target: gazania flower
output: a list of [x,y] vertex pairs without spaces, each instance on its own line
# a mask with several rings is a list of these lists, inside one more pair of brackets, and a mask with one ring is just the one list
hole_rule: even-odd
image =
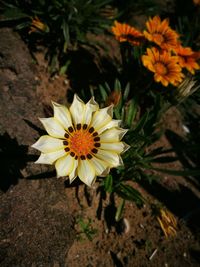
[[143,34],[135,28],[129,25],[124,23],[120,23],[116,21],[114,22],[114,26],[111,28],[116,38],[119,42],[128,42],[133,45],[135,46],[139,46],[143,40]]
[[164,49],[168,50],[173,49],[177,46],[178,40],[179,35],[175,31],[170,28],[168,19],[164,19],[162,22],[159,16],[154,16],[153,18],[149,19],[150,20],[146,22],[147,31],[144,31],[144,36],[150,41],[155,43],[163,49]]
[[165,209],[160,209],[160,213],[158,217],[157,215],[157,219],[167,239],[170,236],[175,236],[177,231],[177,221],[173,214],[167,210]]
[[180,45],[175,49],[175,51],[178,57],[178,62],[182,68],[186,68],[187,70],[193,74],[196,72],[194,71],[200,69],[200,65],[195,61],[198,59],[198,52],[194,52],[190,47],[184,47]]
[[31,26],[29,32],[30,33],[38,31],[38,30],[44,32],[48,32],[49,30],[48,26],[45,24],[36,16],[36,17],[32,19]]
[[85,105],[76,94],[70,109],[64,106],[53,102],[54,113],[53,117],[40,119],[48,134],[40,137],[40,138],[32,147],[37,149],[42,152],[36,163],[47,164],[55,164],[58,177],[68,176],[71,182],[78,176],[84,183],[90,186],[94,183],[96,176],[106,176],[111,168],[119,166],[123,164],[120,154],[129,148],[128,145],[121,141],[122,137],[128,131],[119,127],[120,121],[112,119],[112,106],[100,109],[98,105],[93,98]]
[[169,84],[170,83],[176,86],[177,84],[181,82],[183,77],[184,77],[183,73],[181,71],[181,67],[178,65],[177,60],[178,60],[176,56],[171,56],[171,54],[165,50],[161,52],[157,49],[153,47],[152,49],[148,48],[147,49],[147,55],[143,55],[142,58],[143,65],[149,69],[150,71],[154,72],[154,78],[156,82],[161,82],[164,86],[168,86]]

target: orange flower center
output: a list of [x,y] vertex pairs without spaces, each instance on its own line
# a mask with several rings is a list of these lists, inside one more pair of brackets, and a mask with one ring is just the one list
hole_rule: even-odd
[[153,36],[153,40],[158,44],[160,44],[164,42],[164,38],[163,35],[158,33],[154,33]]
[[97,133],[93,127],[88,128],[87,124],[80,125],[82,124],[77,124],[76,127],[69,127],[67,132],[65,135],[66,140],[62,141],[65,147],[65,151],[70,153],[70,155],[76,159],[80,158],[81,160],[85,160],[86,158],[91,159],[93,155],[97,153],[99,151],[96,149],[100,147],[100,138]]
[[155,72],[162,76],[167,74],[168,70],[166,66],[161,62],[157,62],[154,66],[155,70]]

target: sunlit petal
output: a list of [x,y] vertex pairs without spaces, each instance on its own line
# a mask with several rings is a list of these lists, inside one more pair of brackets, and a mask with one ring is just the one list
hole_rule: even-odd
[[48,134],[53,137],[59,138],[63,138],[65,134],[65,130],[64,129],[61,125],[55,118],[51,117],[52,118],[40,118],[40,120]]
[[64,106],[54,102],[52,102],[54,110],[54,116],[64,128],[64,129],[68,129],[72,124],[71,116],[69,111],[67,107]]

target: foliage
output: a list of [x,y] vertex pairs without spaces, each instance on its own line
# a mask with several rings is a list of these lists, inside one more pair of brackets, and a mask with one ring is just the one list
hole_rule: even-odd
[[104,14],[104,10],[113,0],[86,0],[88,1],[80,0],[65,0],[57,1],[53,0],[47,1],[43,0],[31,1],[25,1],[11,0],[9,1],[3,2],[4,8],[4,13],[5,21],[12,21],[16,25],[16,29],[26,34],[26,39],[30,40],[32,44],[38,41],[42,42],[49,48],[48,52],[50,56],[51,69],[54,69],[59,59],[70,49],[75,50],[81,45],[85,44],[89,46],[89,41],[87,37],[87,33],[100,34],[111,24],[111,19]]
[[82,239],[84,235],[89,241],[92,241],[97,232],[97,229],[93,228],[92,224],[92,220],[89,218],[86,223],[86,221],[84,221],[82,217],[79,217],[77,220],[77,224],[79,225],[81,230],[79,231],[77,236],[79,240],[83,240]]

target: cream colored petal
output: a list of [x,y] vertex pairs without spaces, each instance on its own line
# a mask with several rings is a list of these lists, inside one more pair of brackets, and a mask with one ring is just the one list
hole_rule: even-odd
[[63,157],[66,153],[63,149],[55,152],[47,153],[41,153],[40,157],[39,158],[35,163],[44,164],[52,164],[59,158]]
[[48,133],[50,136],[58,138],[63,138],[65,134],[65,130],[64,129],[61,125],[55,118],[51,117],[52,118],[40,118],[40,120],[43,125],[45,129]]
[[121,123],[121,120],[112,120],[99,129],[98,130],[98,134],[100,134],[106,130],[116,127],[119,127]]
[[92,164],[86,159],[87,160],[79,160],[78,167],[78,175],[81,181],[85,183],[86,185],[91,186],[95,180],[96,177],[95,170]]
[[59,150],[64,149],[63,142],[63,140],[52,137],[48,135],[43,135],[45,136],[41,136],[37,142],[32,145],[32,147],[44,153],[54,152]]
[[83,101],[75,94],[74,97],[72,104],[70,108],[70,110],[74,124],[83,123],[83,119],[85,112],[85,105]]
[[95,101],[93,96],[87,104],[86,103],[85,109],[85,113],[83,117],[83,120],[85,124],[89,125],[91,121],[92,115],[93,113],[99,109],[99,106]]
[[75,160],[73,156],[72,158],[69,154],[65,156],[61,158],[60,158],[56,161],[55,166],[57,174],[57,177],[68,176],[72,171],[74,167],[74,164]]
[[126,143],[122,142],[116,142],[114,143],[101,143],[101,149],[106,150],[113,152],[120,153],[124,152],[129,149],[129,147]]
[[110,129],[105,131],[101,134],[99,135],[101,142],[116,142],[120,141],[127,132],[128,131],[127,129],[117,128],[112,128]]
[[97,131],[112,120],[113,112],[113,105],[110,106],[102,109],[101,109],[95,112],[92,119],[91,123],[91,127],[92,125]]
[[103,150],[99,149],[97,154],[95,156],[104,161],[107,163],[109,167],[116,167],[124,164],[123,163],[123,162],[120,156],[115,152],[107,151],[108,150]]
[[109,173],[110,169],[108,166],[108,164],[106,162],[95,157],[94,156],[91,160],[90,158],[90,161],[93,166],[95,170],[96,175],[99,176],[105,176],[105,174]]
[[77,170],[78,164],[78,160],[75,160],[73,168],[70,174],[69,173],[69,178],[71,184],[73,181],[74,181],[77,176]]
[[54,116],[64,128],[64,129],[68,129],[68,127],[72,126],[72,121],[70,113],[67,107],[64,106],[54,102],[52,102],[54,110]]

